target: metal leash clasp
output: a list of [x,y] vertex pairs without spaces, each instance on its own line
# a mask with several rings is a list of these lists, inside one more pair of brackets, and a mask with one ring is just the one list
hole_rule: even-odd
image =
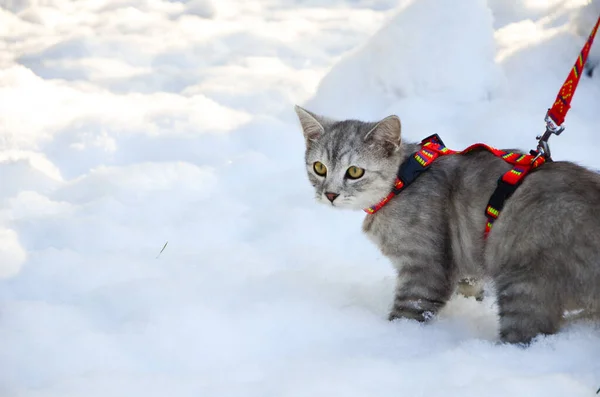
[[564,126],[558,126],[550,116],[548,112],[547,112],[544,120],[546,124],[546,130],[543,135],[535,137],[538,139],[537,151],[538,153],[532,162],[535,162],[539,157],[544,156],[548,161],[552,161],[551,157],[551,153],[548,141],[552,134],[559,136],[564,130]]

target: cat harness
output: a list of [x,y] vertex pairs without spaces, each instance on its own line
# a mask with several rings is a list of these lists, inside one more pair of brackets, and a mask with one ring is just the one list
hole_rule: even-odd
[[468,153],[476,149],[484,149],[496,156],[513,165],[513,168],[501,176],[498,180],[496,189],[490,198],[485,210],[487,221],[485,226],[484,237],[488,235],[494,222],[498,217],[506,201],[516,190],[528,173],[546,162],[546,157],[540,156],[538,152],[532,151],[528,154],[503,151],[481,143],[474,144],[461,151],[452,150],[446,147],[438,135],[434,134],[421,142],[421,149],[408,157],[401,165],[397,174],[392,191],[377,204],[364,210],[369,214],[374,214],[389,202],[395,196],[399,194],[409,185],[439,157],[448,155]]

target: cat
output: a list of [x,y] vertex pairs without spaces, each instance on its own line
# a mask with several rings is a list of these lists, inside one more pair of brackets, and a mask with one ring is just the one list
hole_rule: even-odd
[[[526,345],[539,335],[555,334],[562,327],[564,311],[582,309],[595,314],[600,307],[600,175],[576,164],[564,161],[548,162],[532,171],[505,204],[488,237],[484,240],[485,208],[500,176],[511,169],[511,165],[485,150],[475,150],[469,153],[443,156],[434,161],[430,168],[374,214],[367,214],[361,228],[397,269],[397,286],[389,319],[406,318],[424,322],[435,316],[453,294],[459,281],[469,277],[490,281],[498,305],[500,342]],[[392,189],[398,169],[405,159],[420,148],[420,144],[405,142],[401,137],[401,122],[397,116],[390,116],[376,122],[332,119],[295,106],[305,140],[305,161],[308,178],[314,189],[317,201],[335,208],[362,210],[380,202]]]

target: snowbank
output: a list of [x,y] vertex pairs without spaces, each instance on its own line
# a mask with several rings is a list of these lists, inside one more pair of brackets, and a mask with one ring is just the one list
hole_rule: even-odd
[[468,0],[457,2],[442,2],[434,0],[406,1],[388,23],[362,46],[346,56],[322,80],[313,100],[305,104],[310,109],[336,117],[370,117],[388,109],[389,103],[405,98],[420,98],[426,100],[437,100],[452,104],[485,101],[494,97],[501,84],[501,72],[494,60],[495,52],[491,13],[484,0]]

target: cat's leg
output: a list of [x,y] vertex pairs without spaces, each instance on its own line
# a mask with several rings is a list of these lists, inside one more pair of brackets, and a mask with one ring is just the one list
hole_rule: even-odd
[[421,260],[399,266],[397,285],[393,306],[389,316],[389,321],[399,318],[408,318],[423,322],[429,320],[443,307],[450,297],[453,291],[453,286],[448,269],[433,263],[440,263],[428,258],[421,258]]
[[535,337],[540,334],[552,334],[558,331],[563,320],[563,308],[555,290],[542,279],[533,274],[521,270],[517,276],[506,274],[495,280],[500,320],[500,338],[502,342],[521,344],[527,344]]

